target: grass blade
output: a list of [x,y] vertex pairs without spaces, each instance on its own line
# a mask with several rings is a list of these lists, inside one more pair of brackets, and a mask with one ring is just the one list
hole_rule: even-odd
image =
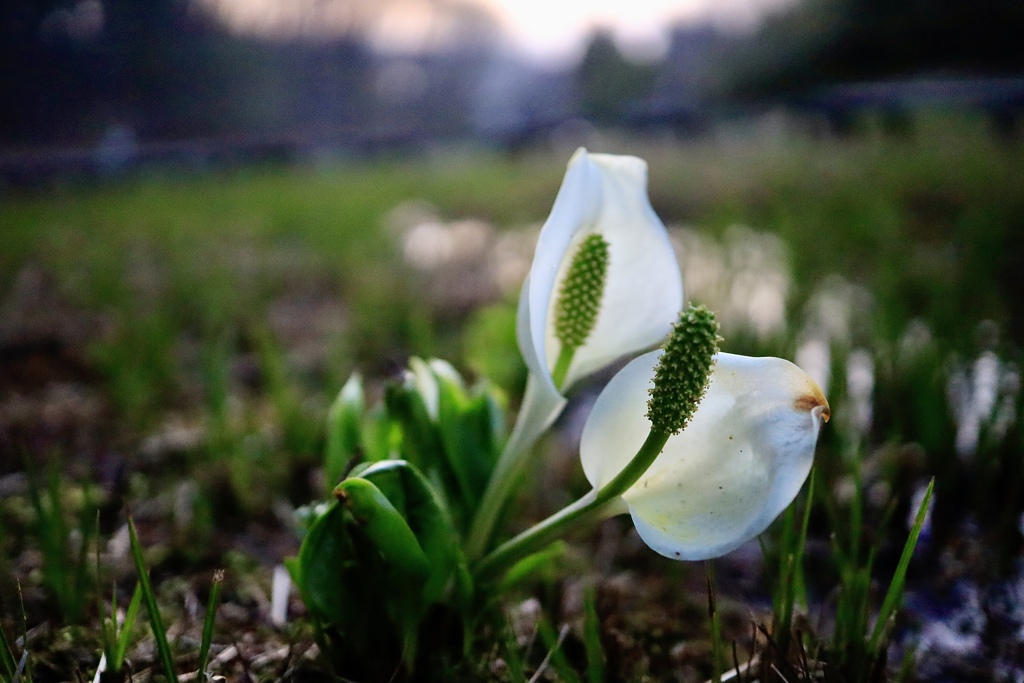
[[712,682],[721,683],[722,679],[722,661],[723,661],[720,618],[717,610],[716,597],[716,591],[713,562],[708,559],[705,563],[708,598],[708,611],[710,623],[713,673]]
[[600,638],[600,622],[597,612],[595,590],[591,586],[584,595],[584,616],[583,633],[585,650],[587,662],[587,678],[590,683],[605,683],[604,653]]
[[174,669],[173,659],[166,636],[166,631],[161,619],[160,614],[145,565],[141,546],[139,542],[133,521],[130,516],[128,520],[131,548],[139,579],[142,595],[146,602],[147,609],[164,673],[169,683],[174,683],[177,679]]
[[129,642],[141,604],[142,594],[141,582],[137,582],[131,599],[118,635],[117,644],[114,656],[111,661],[111,668],[115,671],[119,671],[124,662]]
[[798,598],[805,607],[807,599],[805,579],[803,565],[803,557],[805,551],[811,511],[814,499],[816,476],[816,471],[813,467],[809,476],[807,493],[800,533],[795,550],[793,584],[791,596],[794,600]]
[[873,631],[869,643],[869,652],[876,652],[887,622],[896,609],[902,598],[905,583],[906,573],[926,517],[934,487],[935,479],[931,478],[917,513],[914,524],[904,546],[902,554],[884,599]]
[[793,537],[794,513],[788,512],[782,544],[779,597],[776,607],[777,618],[776,622],[778,626],[775,633],[781,656],[788,656],[792,631],[792,622],[795,604],[799,600],[802,605],[806,606],[806,591],[803,567],[803,560],[812,505],[814,500],[815,482],[815,470],[812,468],[808,483],[807,492],[799,530]]
[[11,680],[14,676],[15,670],[17,666],[14,655],[1,625],[0,627],[0,666],[2,669],[4,680]]
[[525,668],[523,657],[519,651],[519,645],[515,636],[511,618],[506,615],[504,627],[501,630],[504,642],[504,660],[506,664],[508,679],[513,683],[527,683],[528,679],[525,673]]
[[214,574],[204,622],[198,665],[198,671],[199,679],[202,680],[206,670],[212,637],[216,611],[219,604],[221,587],[224,577],[224,570],[217,570]]

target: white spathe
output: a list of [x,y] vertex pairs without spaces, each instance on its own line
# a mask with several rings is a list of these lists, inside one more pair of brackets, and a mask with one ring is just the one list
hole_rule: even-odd
[[[673,559],[698,560],[721,556],[761,533],[794,499],[810,471],[820,424],[829,417],[829,407],[817,384],[797,366],[780,358],[758,358],[718,353],[708,391],[685,430],[669,438],[661,454],[633,486],[622,495],[641,538],[656,552]],[[645,414],[649,388],[653,386],[654,370],[661,350],[641,355],[620,371],[599,396],[584,428],[580,449],[584,472],[595,490],[612,480],[638,450],[652,428]]]
[[668,334],[683,304],[682,278],[667,232],[652,208],[647,195],[647,165],[641,158],[590,153],[581,148],[573,156],[550,214],[539,235],[532,266],[521,292],[517,325],[518,343],[535,385],[531,389],[546,396],[541,402],[558,405],[561,394],[550,375],[561,348],[554,332],[555,309],[562,281],[581,241],[590,234],[599,233],[610,246],[607,277],[596,323],[584,345],[576,350],[562,390],[581,377],[595,371],[622,356],[656,345]]

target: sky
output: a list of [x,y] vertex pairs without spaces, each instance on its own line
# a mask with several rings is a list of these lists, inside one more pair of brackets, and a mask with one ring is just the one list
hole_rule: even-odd
[[710,22],[725,29],[749,30],[765,12],[784,5],[792,0],[433,0],[393,0],[383,12],[375,0],[206,0],[216,6],[232,23],[246,30],[266,31],[309,31],[327,33],[340,27],[355,24],[372,15],[370,34],[380,48],[416,51],[444,39],[446,19],[439,19],[433,6],[459,3],[480,8],[498,21],[505,41],[509,47],[537,62],[566,63],[579,59],[588,35],[597,28],[610,30],[622,51],[639,58],[656,59],[667,46],[669,26],[683,22]]
[[513,43],[530,56],[541,59],[563,60],[578,57],[588,33],[597,27],[611,30],[621,48],[640,57],[657,57],[667,44],[667,27],[679,23],[710,22],[722,27],[741,31],[751,29],[765,12],[784,5],[787,0],[471,0],[487,7],[499,18]]

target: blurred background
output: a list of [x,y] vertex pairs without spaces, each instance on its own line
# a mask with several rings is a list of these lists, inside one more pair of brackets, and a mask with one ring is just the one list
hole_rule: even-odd
[[[262,648],[281,636],[262,629],[271,566],[298,547],[293,510],[326,493],[322,457],[327,409],[351,371],[365,375],[371,404],[412,355],[448,357],[470,380],[487,377],[513,410],[526,375],[514,339],[516,296],[573,149],[642,155],[650,164],[650,196],[678,251],[688,298],[718,311],[727,351],[792,358],[820,381],[834,415],[822,436],[808,552],[809,589],[828,632],[836,581],[851,574],[829,559],[838,539],[868,578],[891,571],[928,477],[937,476],[934,509],[910,572],[907,616],[900,619],[892,662],[916,653],[918,680],[1020,680],[1024,647],[1022,344],[1024,327],[1024,4],[1017,0],[605,0],[586,3],[526,0],[10,0],[0,3],[0,624],[89,621],[92,605],[72,578],[83,557],[44,521],[67,518],[81,540],[100,510],[100,537],[122,584],[128,586],[121,511],[130,503],[159,576],[182,577],[164,590],[172,613],[208,568],[229,566],[234,577],[224,629],[253,629]],[[701,586],[700,569],[646,559],[625,523],[588,538],[604,576],[636,571],[644,590],[623,578],[610,614],[636,611],[605,644],[623,679],[637,680],[640,663],[659,680],[707,678],[707,660],[677,658],[675,644],[706,637],[678,585]],[[582,419],[604,376],[576,392],[511,527],[548,513],[584,487],[574,447]],[[764,606],[772,568],[755,546],[722,561],[722,590],[743,602],[734,634],[749,637],[748,610]],[[57,630],[34,636],[38,652],[93,647],[81,632],[62,640]],[[52,680],[70,680],[70,667],[57,658]],[[545,592],[556,613],[563,587]]]
[[46,174],[105,173],[149,163],[174,163],[189,166],[266,161],[319,161],[386,152],[422,151],[433,145],[461,140],[510,150],[557,140],[578,141],[587,129],[611,126],[637,133],[700,134],[737,117],[748,117],[777,106],[806,123],[833,131],[848,130],[863,114],[879,115],[896,128],[920,110],[942,108],[984,115],[1002,132],[1011,133],[1019,121],[1024,89],[1019,78],[1024,54],[1015,40],[1024,21],[1024,10],[1012,0],[961,1],[785,0],[648,0],[588,3],[501,2],[497,0],[158,0],[142,3],[125,0],[22,0],[3,7],[0,112],[0,169],[8,182],[33,182]]

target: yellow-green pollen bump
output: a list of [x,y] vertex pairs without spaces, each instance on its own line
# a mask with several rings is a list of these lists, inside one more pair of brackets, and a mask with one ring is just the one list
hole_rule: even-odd
[[595,326],[607,277],[609,258],[609,245],[602,235],[594,233],[582,240],[565,275],[556,305],[554,326],[555,334],[561,345],[559,356],[552,374],[556,386],[560,388],[564,382],[575,351],[584,344]]
[[683,430],[695,412],[708,387],[715,355],[718,351],[718,342],[723,341],[718,335],[719,326],[713,312],[702,306],[691,306],[679,316],[655,369],[654,386],[650,391],[647,416],[651,423],[653,430],[669,434],[677,434]]

